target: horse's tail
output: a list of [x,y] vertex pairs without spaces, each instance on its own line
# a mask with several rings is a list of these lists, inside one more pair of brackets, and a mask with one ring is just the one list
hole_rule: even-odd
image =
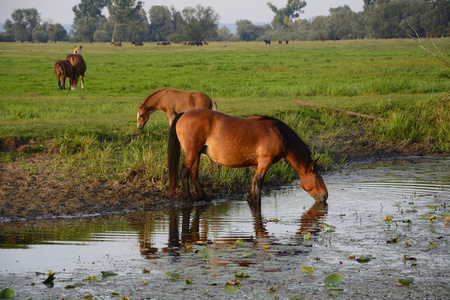
[[216,101],[212,99],[210,99],[212,105],[212,109],[215,111],[218,111],[218,107]]
[[168,141],[168,175],[169,183],[167,195],[168,198],[175,198],[176,194],[176,189],[178,182],[178,176],[180,155],[181,151],[180,147],[180,143],[176,131],[176,126],[177,122],[184,113],[180,113],[173,119],[170,130]]

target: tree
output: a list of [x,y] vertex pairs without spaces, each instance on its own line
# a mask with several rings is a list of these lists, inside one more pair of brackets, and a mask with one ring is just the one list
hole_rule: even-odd
[[238,36],[239,40],[246,41],[253,41],[257,39],[261,34],[261,33],[257,26],[252,23],[251,21],[247,20],[240,20],[236,21],[236,35]]
[[75,6],[73,6],[72,10],[75,16],[72,28],[73,27],[76,33],[76,39],[82,41],[87,41],[92,42],[94,39],[94,34],[98,29],[99,25],[106,21],[106,17],[102,13],[102,9],[107,5],[106,0],[81,0],[81,3]]
[[174,28],[171,11],[165,6],[152,6],[149,11],[150,27],[150,35],[152,40],[161,41],[166,40],[168,35],[172,34],[174,32]]
[[285,29],[292,27],[294,19],[298,18],[303,11],[301,9],[307,5],[306,1],[294,0],[288,0],[286,7],[279,9],[275,6],[269,2],[267,4],[271,10],[275,13],[275,15],[272,21],[272,26],[276,28],[280,28]]
[[337,8],[330,8],[330,17],[328,23],[330,30],[333,35],[333,39],[337,39],[350,38],[352,37],[353,29],[356,25],[357,19],[357,14],[352,11],[349,6],[345,5]]
[[43,43],[47,43],[48,39],[48,35],[43,25],[37,24],[34,28],[32,33],[33,41],[36,42]]
[[[111,40],[113,43],[119,26],[122,26],[127,24],[134,20],[139,19],[139,14],[143,5],[143,1],[129,0],[107,0],[107,5],[110,17],[110,18],[114,23],[114,29]],[[124,32],[118,36],[122,36],[124,39]]]
[[59,23],[55,24],[48,24],[46,29],[48,36],[49,40],[56,42],[56,41],[60,41],[64,40],[67,36],[67,32],[65,28]]
[[223,26],[217,30],[217,40],[220,41],[228,41],[232,40],[233,36],[233,35],[229,29],[225,26]]
[[183,32],[185,36],[197,42],[201,42],[205,39],[209,39],[213,38],[217,36],[217,31],[218,21],[220,18],[218,14],[210,7],[206,8],[200,5],[197,5],[196,8],[188,7],[184,8],[182,12],[183,20]]
[[24,40],[31,42],[33,39],[32,33],[36,25],[40,23],[40,15],[34,7],[29,9],[15,9],[11,15],[12,21],[7,19],[4,25],[6,32],[14,36],[15,40],[26,41]]

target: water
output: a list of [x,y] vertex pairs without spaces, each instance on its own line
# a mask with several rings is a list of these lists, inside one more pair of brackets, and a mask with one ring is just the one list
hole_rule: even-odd
[[[89,295],[102,299],[126,296],[133,298],[173,298],[182,295],[186,298],[227,298],[233,296],[251,299],[305,297],[321,299],[329,296],[341,298],[367,297],[420,298],[450,298],[449,240],[450,224],[443,221],[450,216],[448,205],[450,198],[450,158],[430,159],[418,158],[349,165],[335,173],[323,176],[329,191],[328,205],[315,204],[313,199],[300,188],[299,183],[265,194],[260,209],[249,206],[245,200],[221,200],[206,206],[196,206],[144,213],[131,213],[101,217],[0,224],[0,288],[11,287],[19,298],[77,298]],[[340,291],[331,291],[324,286],[324,277],[339,272],[345,279],[339,286]],[[42,284],[50,270],[56,273],[52,288]],[[414,277],[414,284],[404,287],[399,285],[395,279]],[[306,274],[299,266],[312,266],[315,274]],[[226,284],[240,279],[240,284],[227,291]],[[118,275],[102,278],[101,271],[111,271]],[[366,263],[359,263],[348,255],[370,260]],[[235,273],[245,273],[249,278],[236,277]],[[202,256],[205,247],[211,250],[206,257]],[[95,276],[98,280],[88,282],[89,276]],[[194,284],[187,284],[185,279],[191,279]]]

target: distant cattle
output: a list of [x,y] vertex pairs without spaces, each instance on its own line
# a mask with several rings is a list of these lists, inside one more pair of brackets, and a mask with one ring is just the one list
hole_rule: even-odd
[[170,42],[158,42],[157,45],[164,46],[170,46],[171,45]]
[[269,40],[264,40],[265,44],[267,45],[271,45],[271,41]]
[[137,46],[142,46],[145,45],[141,42],[132,42],[132,45]]
[[112,45],[115,47],[121,47],[122,45],[122,43],[120,42],[111,42],[111,46]]

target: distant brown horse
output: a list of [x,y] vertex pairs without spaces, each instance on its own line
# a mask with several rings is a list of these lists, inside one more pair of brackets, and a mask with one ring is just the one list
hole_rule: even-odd
[[70,63],[71,64],[73,69],[71,86],[71,90],[76,90],[77,88],[78,79],[81,75],[81,81],[82,89],[84,89],[84,75],[87,68],[86,63],[83,58],[82,55],[78,54],[68,54],[66,58]]
[[70,89],[72,82],[72,78],[73,70],[71,65],[69,61],[65,60],[57,60],[54,66],[54,69],[56,76],[58,80],[58,87],[61,89],[65,90],[65,84],[66,78],[69,78],[69,89]]
[[78,54],[82,55],[82,45],[78,46],[75,45],[75,47],[73,53],[74,54]]
[[204,108],[218,110],[216,102],[207,95],[201,92],[195,91],[185,91],[174,89],[160,89],[147,96],[143,103],[138,106],[139,109],[137,113],[137,128],[142,129],[148,121],[150,114],[158,110],[163,111],[167,116],[169,120],[169,126],[177,114],[193,109]]
[[265,175],[272,164],[284,158],[293,166],[300,176],[301,187],[307,192],[318,202],[325,202],[328,197],[328,192],[316,165],[316,161],[312,161],[310,149],[293,130],[280,120],[270,117],[258,116],[247,118],[234,117],[206,109],[194,109],[179,115],[173,120],[170,131],[168,143],[168,160],[169,186],[167,194],[167,198],[175,198],[178,178],[178,171],[180,156],[180,145],[184,149],[185,155],[181,170],[182,184],[182,198],[191,202],[191,197],[189,185],[189,177],[191,178],[196,190],[198,199],[208,201],[209,197],[204,192],[198,180],[199,163],[201,153],[205,154],[218,164],[231,168],[256,166],[251,189],[248,199],[248,203],[260,203],[261,195],[261,188]]
[[111,42],[111,46],[112,45],[115,47],[122,47],[122,43],[120,42]]

